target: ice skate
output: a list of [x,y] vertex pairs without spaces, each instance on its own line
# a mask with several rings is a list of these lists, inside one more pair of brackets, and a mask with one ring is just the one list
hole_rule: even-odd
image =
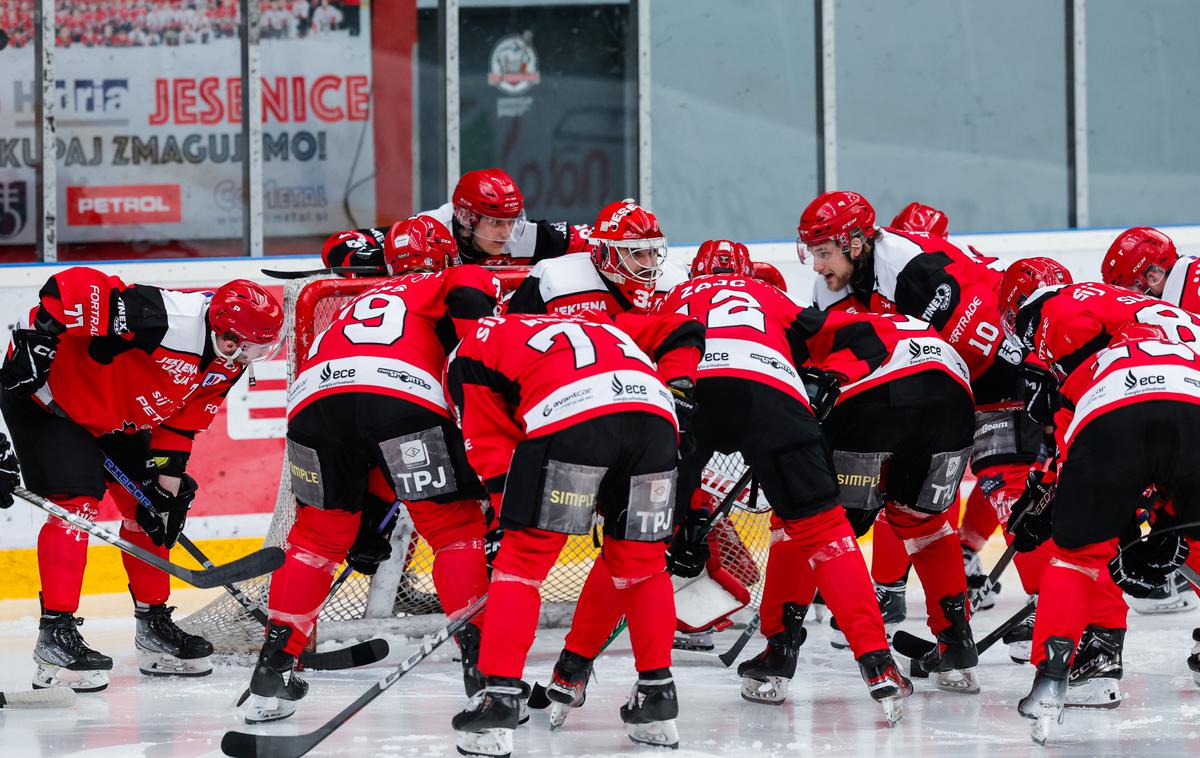
[[54,687],[67,687],[77,692],[86,693],[103,691],[109,684],[109,673],[113,666],[112,659],[88,647],[77,628],[84,622],[72,614],[43,611],[39,624],[39,633],[32,657],[37,665],[32,684],[34,689],[44,689]]
[[[1028,614],[1011,629],[1003,635],[1002,642],[1008,645],[1008,651],[1012,661],[1021,664],[1028,663],[1031,657],[1034,624],[1036,619],[1036,605]],[[1031,596],[1031,599],[1036,599],[1036,596]]]
[[1032,741],[1043,746],[1053,725],[1062,723],[1067,695],[1069,668],[1068,661],[1073,651],[1072,640],[1062,637],[1051,637],[1046,642],[1046,659],[1039,666],[1030,693],[1019,702],[1018,711],[1023,717],[1035,720],[1031,733]]
[[1185,577],[1178,571],[1169,576],[1164,584],[1145,598],[1136,598],[1127,594],[1125,598],[1130,608],[1143,615],[1167,614],[1188,612],[1200,607],[1200,600]]
[[547,688],[546,694],[551,702],[549,717],[551,730],[555,730],[562,726],[571,710],[582,706],[586,700],[586,687],[592,672],[593,660],[567,650],[563,650],[555,666],[550,684]]
[[669,669],[664,668],[641,673],[631,692],[630,699],[620,710],[621,719],[626,725],[628,735],[634,743],[677,749],[679,742],[676,720],[679,711],[676,689]]
[[819,590],[815,594],[811,605],[814,619],[818,623],[822,623],[829,612],[826,604]]
[[484,686],[471,697],[465,709],[452,717],[452,726],[456,732],[457,749],[460,754],[471,756],[508,757],[513,751],[513,734],[518,724],[521,706],[522,683],[519,679],[504,677],[484,677]]
[[309,686],[294,673],[296,658],[284,650],[292,632],[291,628],[271,623],[247,691],[242,695],[237,704],[243,711],[243,718],[248,725],[284,719],[295,713],[295,702],[303,698]]
[[1121,704],[1122,696],[1118,685],[1123,674],[1122,655],[1125,633],[1125,629],[1109,629],[1091,626],[1085,629],[1070,671],[1066,707],[1109,709],[1117,708]]
[[868,687],[870,696],[882,705],[889,726],[895,726],[903,716],[902,700],[912,694],[913,688],[911,681],[900,672],[889,650],[880,650],[865,654],[857,660],[861,674]]
[[789,602],[784,605],[783,617],[785,630],[769,637],[765,649],[753,658],[738,665],[737,674],[742,677],[741,697],[747,701],[781,706],[789,696],[790,681],[795,673],[798,651],[806,639],[807,630],[802,626],[807,607]]
[[712,631],[708,630],[709,631],[688,633],[684,632],[676,632],[673,643],[673,649],[681,651],[692,652],[712,652],[715,648]]
[[[896,627],[906,619],[906,580],[891,584],[875,584],[875,592],[885,626],[887,636],[889,640]],[[843,632],[837,624],[836,618],[831,618],[830,625],[831,632],[830,645],[836,649],[848,649],[849,645]]]
[[1192,633],[1192,637],[1194,644],[1190,655],[1187,660],[1188,667],[1193,673],[1193,679],[1196,685],[1200,688],[1200,628],[1195,628]]
[[173,606],[144,604],[135,601],[136,632],[134,641],[141,673],[150,676],[167,676],[171,675],[194,677],[205,676],[212,673],[211,655],[213,651],[212,643],[199,636],[186,633],[175,624],[172,618]]
[[464,689],[468,698],[472,696],[483,687],[483,678],[477,667],[481,637],[481,632],[479,627],[469,622],[454,637],[460,651],[463,669]]
[[937,634],[937,645],[919,661],[921,668],[932,675],[936,686],[943,691],[965,694],[977,694],[980,689],[976,671],[978,654],[966,613],[966,600],[965,593],[942,598],[939,602],[950,625]]
[[969,597],[972,613],[988,610],[994,607],[1001,587],[1000,582],[988,585],[988,575],[984,572],[981,561],[977,552],[963,544],[962,552]]

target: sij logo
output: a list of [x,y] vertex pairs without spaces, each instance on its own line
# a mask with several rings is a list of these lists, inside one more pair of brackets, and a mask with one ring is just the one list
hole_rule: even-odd
[[14,181],[10,182],[0,182],[0,240],[13,238],[23,231],[28,221],[28,203],[27,196],[28,184],[24,181]]

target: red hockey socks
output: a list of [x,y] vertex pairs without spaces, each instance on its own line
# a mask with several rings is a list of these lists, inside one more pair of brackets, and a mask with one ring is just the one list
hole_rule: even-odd
[[293,631],[284,650],[293,655],[300,655],[315,627],[316,619],[329,591],[334,573],[356,538],[360,523],[360,513],[298,505],[296,521],[289,532],[285,553],[285,563],[273,574],[270,587],[268,616],[272,622],[289,626]]
[[811,605],[816,589],[816,579],[808,564],[806,553],[798,542],[788,538],[784,532],[781,521],[772,516],[772,525],[777,527],[772,529],[772,541],[768,554],[765,579],[760,607],[760,629],[763,636],[767,638],[784,631],[782,616],[784,603],[791,601],[804,606]]
[[[1107,562],[1115,553],[1116,539],[1069,550],[1054,545],[1051,559],[1042,579],[1033,639],[1031,662],[1036,665],[1045,660],[1045,641],[1051,637],[1065,637],[1074,641],[1077,645],[1085,627],[1090,623],[1108,627],[1124,627],[1124,618],[1117,624],[1112,613],[1112,589],[1101,584],[1113,585],[1108,573]],[[1098,601],[1102,607],[1101,618],[1097,618],[1096,607]]]
[[[44,609],[74,614],[78,609],[84,572],[87,561],[88,533],[80,530],[53,516],[49,516],[39,532],[37,552]],[[75,514],[94,522],[98,512],[98,499],[82,496],[51,495],[49,499]]]
[[[416,530],[429,544],[434,556],[432,573],[434,585],[444,609],[448,615],[464,608],[487,591],[488,580],[484,544],[485,528],[483,514],[477,501],[465,500],[456,502],[439,504],[431,501],[419,501],[406,504]],[[475,624],[482,627],[482,617],[476,617]]]
[[950,625],[939,602],[943,598],[966,593],[967,588],[960,543],[945,514],[930,516],[903,511],[889,503],[888,510],[891,527],[901,539],[920,580],[925,593],[929,628],[935,635]]
[[[122,551],[121,556],[123,565],[129,580],[129,587],[135,601],[151,605],[164,604],[170,596],[169,575],[165,572],[148,564],[127,552]],[[119,532],[121,537],[155,555],[168,560],[170,551],[167,547],[155,545],[149,537],[130,515],[123,519]]]
[[796,541],[812,569],[822,595],[846,636],[856,659],[869,652],[888,649],[884,626],[872,583],[852,530],[841,506],[801,519],[784,521],[784,529],[789,539]]
[[[958,527],[960,543],[977,553],[982,550],[989,538],[999,525],[995,510],[986,500],[981,489],[977,484],[972,490],[966,501],[961,526]],[[951,517],[951,526],[955,525],[955,520]]]
[[895,584],[904,580],[910,565],[909,557],[900,538],[889,524],[887,511],[882,509],[877,516],[873,527],[872,538],[872,553],[871,576],[875,583],[882,584]]
[[570,629],[565,639],[564,649],[589,659],[597,656],[620,620],[624,612],[622,601],[615,586],[607,562],[598,557],[591,568],[577,601]]
[[[1003,464],[988,467],[977,473],[978,485],[987,501],[991,505],[1000,525],[1006,526],[1013,504],[1024,492],[1025,484],[1031,464]],[[1039,593],[1041,578],[1049,558],[1049,544],[1044,544],[1033,551],[1016,555],[1013,560],[1025,592],[1031,595]],[[1011,535],[1005,530],[1004,535],[1006,543],[1011,544]]]
[[530,528],[508,530],[503,539],[503,546],[495,558],[488,593],[488,611],[484,620],[478,668],[486,676],[521,678],[529,649],[534,641],[541,601],[540,588],[567,540],[567,535]]
[[626,617],[637,671],[642,672],[669,667],[676,625],[673,583],[666,572],[665,559],[666,545],[660,542],[645,542],[610,539],[605,540],[600,560],[607,564]]

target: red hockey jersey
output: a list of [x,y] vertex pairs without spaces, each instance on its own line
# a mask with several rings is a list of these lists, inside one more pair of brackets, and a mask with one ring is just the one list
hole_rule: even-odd
[[787,330],[801,309],[780,290],[756,279],[726,274],[699,276],[674,287],[657,307],[657,313],[674,313],[693,317],[705,324],[705,351],[698,368],[698,378],[728,376],[762,382],[791,396],[808,406],[809,400],[802,381],[794,365]]
[[1069,445],[1087,424],[1105,413],[1134,403],[1164,400],[1200,404],[1200,357],[1190,346],[1165,340],[1143,339],[1121,340],[1109,347],[1102,349],[1067,379],[1061,389],[1065,403],[1056,418],[1057,445],[1065,460],[1069,453]]
[[970,392],[970,376],[965,360],[924,321],[900,315],[855,314],[806,308],[797,316],[789,330],[797,360],[834,374],[841,380],[839,403],[872,387],[923,371],[939,371],[948,375]]
[[581,253],[545,260],[535,265],[505,305],[505,313],[576,313],[586,310],[598,310],[612,313],[629,311],[635,308],[650,309],[674,287],[687,279],[687,274],[681,267],[669,261],[664,265],[653,292],[646,303],[633,303],[598,271],[589,254]]
[[211,292],[188,293],[142,285],[128,285],[118,278],[87,267],[74,267],[50,277],[39,293],[40,303],[30,318],[51,319],[64,328],[46,384],[33,396],[46,407],[59,409],[94,435],[151,429],[151,449],[189,453],[196,433],[208,428],[223,400],[244,370],[240,363],[229,367],[215,355],[206,318]]
[[480,266],[458,266],[435,273],[414,273],[391,278],[364,292],[345,307],[334,322],[314,340],[308,355],[301,360],[297,377],[289,389],[288,417],[325,395],[348,392],[371,392],[402,398],[450,417],[441,380],[447,353],[463,335],[474,331],[478,318],[494,315],[499,292],[498,281]]
[[[475,330],[466,336],[448,360],[446,388],[465,438],[469,460],[484,483],[506,474],[516,444],[525,439],[549,434],[573,424],[604,415],[632,411],[655,414],[677,425],[673,396],[663,382],[689,362],[665,354],[683,351],[695,365],[703,341],[701,325],[682,316],[644,317],[632,327],[651,343],[640,346],[607,318],[554,315],[515,315],[481,320]],[[658,369],[647,353],[659,356]],[[622,316],[617,323],[627,325]]]
[[1110,285],[1088,282],[1039,289],[1025,301],[1017,315],[1015,332],[1024,347],[1054,370],[1062,378],[1068,377],[1100,350],[1106,347],[1121,327],[1134,321],[1162,327],[1170,340],[1200,346],[1200,318],[1164,301]]
[[[875,239],[870,266],[864,267],[846,288],[832,293],[819,278],[814,285],[813,305],[821,308],[860,309],[886,314],[893,304],[896,312],[929,322],[947,342],[952,345],[969,367],[972,381],[979,379],[999,358],[1015,365],[1020,359],[1019,351],[1006,342],[1000,327],[998,291],[1003,272],[993,260],[962,250],[943,238],[926,234],[904,232],[890,228],[881,230]],[[838,302],[848,297],[855,303]]]

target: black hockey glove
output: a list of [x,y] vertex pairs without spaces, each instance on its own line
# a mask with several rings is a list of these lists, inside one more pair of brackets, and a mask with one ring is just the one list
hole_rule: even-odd
[[675,535],[671,545],[666,554],[667,569],[670,574],[684,578],[693,578],[701,573],[711,554],[707,538],[712,515],[706,510],[690,510]]
[[39,330],[15,329],[12,333],[12,351],[0,369],[0,386],[9,391],[22,396],[29,396],[39,390],[47,380],[52,362],[55,356],[59,339],[55,336]]
[[381,531],[380,527],[382,520],[391,509],[391,504],[368,494],[360,523],[360,528],[355,542],[348,552],[346,559],[347,564],[362,575],[373,576],[380,565],[392,556],[391,537],[396,521],[395,517],[391,518]]
[[682,378],[669,381],[667,386],[674,398],[676,415],[678,419],[680,431],[679,454],[681,458],[686,457],[695,450],[696,444],[693,432],[693,420],[698,406],[694,398],[694,384],[690,379]]
[[1053,520],[1052,502],[1055,489],[1055,484],[1045,482],[1046,472],[1035,467],[1029,471],[1024,491],[1013,505],[1005,530],[1013,535],[1013,544],[1017,551],[1023,553],[1032,551],[1052,536]]
[[1167,577],[1186,561],[1190,549],[1186,540],[1178,533],[1156,535],[1152,533],[1145,538],[1126,544],[1107,565],[1113,580],[1123,591],[1136,598],[1147,598],[1167,581]]
[[139,502],[135,515],[136,521],[147,534],[155,545],[170,547],[174,545],[183,529],[187,515],[198,488],[194,479],[186,473],[181,476],[178,494],[173,495],[160,484],[158,471],[154,470],[140,485],[140,489],[150,502],[149,508]]
[[812,367],[800,367],[800,376],[809,399],[811,409],[818,421],[824,421],[833,408],[840,393],[840,388],[838,380],[835,374]]
[[19,465],[14,452],[6,436],[0,432],[0,509],[5,509],[13,506],[13,489],[20,484]]
[[1054,415],[1061,407],[1061,399],[1059,393],[1059,382],[1049,370],[1038,366],[1023,362],[1020,369],[1023,396],[1026,413],[1039,425],[1046,426],[1053,423]]

